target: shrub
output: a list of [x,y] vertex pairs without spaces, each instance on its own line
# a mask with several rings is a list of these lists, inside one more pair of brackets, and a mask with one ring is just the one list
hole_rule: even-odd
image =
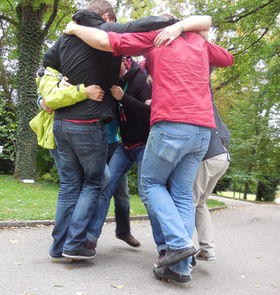
[[15,146],[16,138],[16,132],[17,126],[16,119],[14,111],[6,107],[3,101],[0,105],[0,146],[3,146],[3,150],[0,156],[0,171],[8,174],[12,173],[14,169],[14,165],[16,150]]

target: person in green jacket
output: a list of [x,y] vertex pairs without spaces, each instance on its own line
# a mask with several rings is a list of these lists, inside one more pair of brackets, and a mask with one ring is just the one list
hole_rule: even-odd
[[98,85],[91,85],[85,88],[84,84],[76,85],[71,85],[64,79],[62,79],[62,74],[55,69],[48,67],[43,71],[39,71],[36,82],[41,94],[41,98],[38,102],[43,110],[30,121],[30,128],[36,133],[38,145],[51,150],[56,148],[53,132],[53,113],[55,109],[61,108],[75,104],[86,99],[97,100],[97,99],[103,91]]

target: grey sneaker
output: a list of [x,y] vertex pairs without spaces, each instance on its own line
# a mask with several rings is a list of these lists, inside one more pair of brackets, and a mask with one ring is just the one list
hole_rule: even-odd
[[188,275],[177,273],[173,271],[169,268],[166,266],[162,266],[164,267],[155,267],[153,268],[153,272],[156,277],[160,279],[171,280],[182,283],[186,283],[190,281],[191,281],[191,275]]
[[216,256],[214,255],[206,255],[204,251],[202,249],[197,256],[196,254],[196,258],[197,260],[210,261],[214,261],[216,260]]
[[160,260],[165,256],[166,252],[166,251],[167,250],[163,249],[159,251],[159,255],[155,263],[154,262],[154,267],[160,267],[159,263],[159,259]]
[[168,249],[163,257],[158,260],[158,264],[160,267],[163,266],[169,266],[174,264],[183,259],[193,255],[196,253],[196,250],[194,246],[190,246],[192,247],[187,247],[183,249],[175,250]]
[[72,250],[63,250],[63,251],[62,255],[65,257],[70,258],[74,260],[88,260],[93,259],[96,255],[96,251],[94,248],[90,249],[85,246],[81,246]]

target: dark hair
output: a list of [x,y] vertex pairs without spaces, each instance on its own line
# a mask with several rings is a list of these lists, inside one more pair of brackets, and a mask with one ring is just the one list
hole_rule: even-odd
[[92,0],[86,5],[86,9],[87,9],[98,14],[99,14],[102,18],[103,14],[108,13],[110,17],[111,20],[116,21],[117,21],[117,18],[115,13],[114,8],[110,2],[106,0]]

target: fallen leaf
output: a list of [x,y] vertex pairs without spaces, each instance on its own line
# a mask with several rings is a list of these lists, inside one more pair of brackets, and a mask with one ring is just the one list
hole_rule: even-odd
[[19,242],[16,240],[11,240],[9,241],[13,244],[17,244]]
[[53,286],[59,288],[60,287],[64,287],[64,286],[60,284],[56,284]]
[[13,264],[17,265],[21,265],[21,263],[13,262]]
[[111,285],[112,288],[119,288],[120,289],[124,287],[123,285]]
[[70,267],[66,267],[67,270],[72,270],[74,268]]

